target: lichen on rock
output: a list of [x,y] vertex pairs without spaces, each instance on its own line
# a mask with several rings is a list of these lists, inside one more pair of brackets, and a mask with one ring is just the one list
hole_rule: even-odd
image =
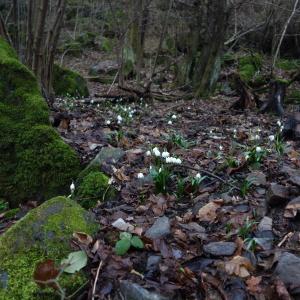
[[75,152],[61,139],[56,131],[51,126],[49,120],[49,111],[46,102],[42,97],[35,77],[31,71],[18,60],[14,50],[0,37],[0,153],[0,197],[6,199],[12,207],[30,199],[41,200],[48,199],[58,194],[62,194],[68,191],[71,180],[76,177],[79,172],[79,160]]
[[[61,259],[66,257],[72,251],[70,247],[70,241],[74,232],[80,231],[91,235],[95,233],[98,227],[94,219],[93,215],[86,211],[71,199],[63,197],[57,197],[47,201],[37,208],[30,211],[25,217],[20,220],[3,234],[0,238],[0,299],[24,300],[41,299],[56,299],[53,290],[47,288],[43,293],[33,280],[32,276],[37,263],[46,259],[52,259],[59,265]],[[69,274],[61,276],[60,281],[61,286],[67,289],[67,294],[72,293],[86,281],[85,275],[82,271],[71,275]]]

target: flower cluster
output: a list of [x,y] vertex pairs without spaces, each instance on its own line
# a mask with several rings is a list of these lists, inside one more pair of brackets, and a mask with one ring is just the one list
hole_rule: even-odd
[[149,149],[146,153],[146,156],[151,156],[152,154],[156,157],[160,157],[164,159],[167,164],[182,164],[182,160],[180,158],[172,157],[168,151],[165,151],[161,152],[158,147],[154,147],[151,152]]

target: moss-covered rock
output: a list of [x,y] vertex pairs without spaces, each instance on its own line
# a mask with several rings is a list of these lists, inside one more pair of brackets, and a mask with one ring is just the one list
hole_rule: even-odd
[[55,65],[54,68],[54,77],[53,86],[55,94],[59,96],[63,96],[80,97],[78,98],[84,97],[88,97],[89,93],[86,80],[78,73],[68,69],[60,67],[59,65]]
[[40,92],[36,79],[31,71],[19,62],[15,53],[4,40],[0,39],[0,154],[0,198],[6,199],[12,207],[26,200],[43,200],[48,199],[60,193],[65,193],[68,189],[72,178],[76,178],[79,171],[79,159],[73,150],[63,142],[56,131],[50,126],[48,107]]
[[113,186],[109,184],[109,177],[104,174],[104,173],[99,171],[99,167],[93,166],[84,170],[80,173],[76,184],[79,188],[76,188],[75,197],[76,201],[83,207],[88,209],[94,207],[98,202],[102,202],[108,200],[110,200],[116,197],[116,190]]
[[243,56],[238,59],[239,67],[239,74],[242,80],[246,82],[250,82],[254,77],[260,69],[262,65],[262,57],[257,53],[253,53],[255,54],[247,55]]
[[[72,200],[64,197],[56,197],[44,203],[39,207],[30,211],[25,217],[20,220],[3,234],[0,238],[0,299],[20,300],[45,299],[57,299],[54,293],[50,289],[46,289],[43,294],[32,278],[36,264],[46,259],[52,259],[59,265],[61,259],[66,257],[72,251],[70,247],[70,241],[74,232],[80,231],[91,235],[95,233],[98,227],[93,216]],[[84,272],[78,272],[72,275],[62,275],[60,283],[62,287],[67,288],[67,294],[72,293],[85,282],[86,278]]]

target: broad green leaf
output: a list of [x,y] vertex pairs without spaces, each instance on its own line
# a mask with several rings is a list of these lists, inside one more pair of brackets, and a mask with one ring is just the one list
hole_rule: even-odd
[[132,238],[132,234],[128,232],[124,232],[120,233],[120,239],[126,239],[130,240]]
[[67,259],[63,259],[61,262],[62,265],[66,265],[65,269],[64,267],[64,272],[73,274],[74,273],[80,270],[86,266],[87,264],[88,259],[86,254],[85,251],[77,251],[69,254]]
[[134,236],[131,240],[131,244],[134,248],[143,249],[144,247],[143,241],[137,236]]
[[115,248],[115,252],[116,254],[121,256],[125,254],[126,254],[130,247],[131,246],[130,239],[123,239],[119,240],[116,244]]

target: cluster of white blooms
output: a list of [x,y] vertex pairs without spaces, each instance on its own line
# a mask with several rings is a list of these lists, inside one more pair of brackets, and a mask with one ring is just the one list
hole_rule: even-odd
[[165,151],[163,152],[162,152],[161,156],[164,158],[166,158],[170,156],[169,152]]
[[282,124],[283,123],[279,120],[278,119],[277,124],[281,133],[283,131],[284,127]]
[[123,119],[119,114],[117,117],[117,123],[120,124],[121,124],[121,123]]
[[160,150],[156,147],[155,148],[154,147],[152,151],[153,153],[156,157],[160,157],[161,155],[161,154]]
[[171,157],[167,157],[166,159],[166,163],[181,164],[182,162],[183,161],[179,158]]
[[175,120],[177,119],[177,117],[174,113],[171,118]]

